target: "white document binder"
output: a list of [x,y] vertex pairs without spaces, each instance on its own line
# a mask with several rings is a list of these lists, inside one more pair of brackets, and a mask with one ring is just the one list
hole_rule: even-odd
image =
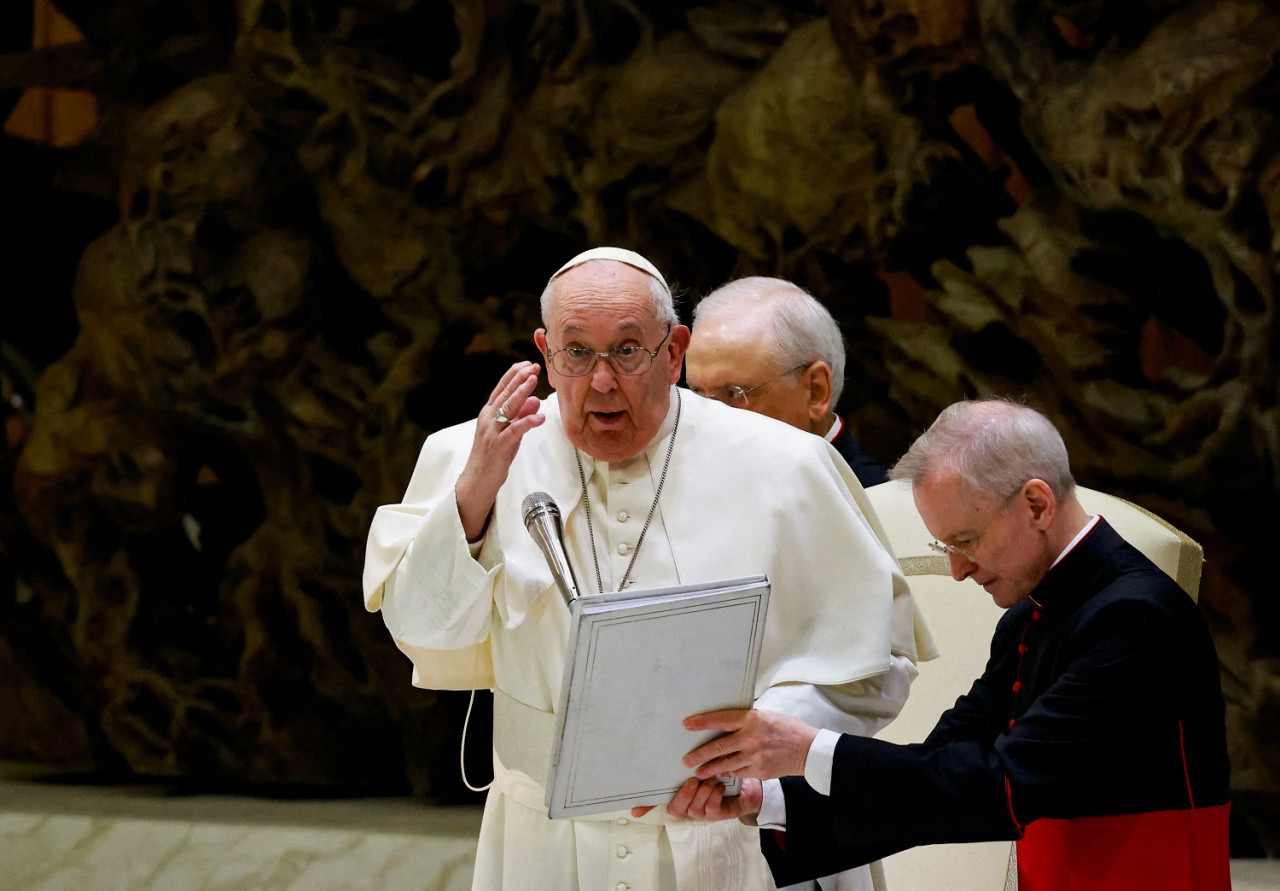
[[681,760],[690,750],[720,734],[716,731],[690,732],[681,723],[689,715],[722,708],[747,708],[752,704],[770,590],[767,576],[756,576],[720,582],[595,595],[571,601],[570,635],[545,802],[552,818],[581,816],[665,803],[692,773]]

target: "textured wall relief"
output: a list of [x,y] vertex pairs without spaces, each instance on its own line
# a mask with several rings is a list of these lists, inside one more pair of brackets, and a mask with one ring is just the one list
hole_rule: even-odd
[[[74,86],[96,97],[97,125],[71,150],[0,141],[16,224],[35,220],[32,238],[11,238],[5,265],[24,298],[0,314],[0,384],[6,428],[0,460],[0,665],[16,683],[0,695],[0,755],[113,777],[296,790],[412,791],[445,800],[464,800],[455,763],[464,699],[410,688],[408,664],[359,597],[364,537],[376,505],[398,500],[424,436],[472,415],[510,362],[536,356],[537,297],[548,275],[578,249],[608,242],[644,251],[692,298],[739,274],[788,276],[826,301],[843,324],[851,353],[844,409],[869,449],[891,462],[946,403],[968,395],[1027,397],[1063,427],[1081,481],[1151,508],[1205,544],[1202,600],[1223,660],[1241,853],[1280,852],[1280,616],[1263,564],[1273,544],[1280,490],[1275,298],[1280,217],[1279,12],[1262,0],[1138,0],[1129,3],[960,0],[663,3],[404,0],[197,0],[187,4],[61,2],[84,42],[47,51],[9,45],[0,57],[0,95],[10,108],[27,86]],[[78,226],[37,222],[46,202],[77,208]],[[488,770],[482,717],[470,745],[477,778]]]

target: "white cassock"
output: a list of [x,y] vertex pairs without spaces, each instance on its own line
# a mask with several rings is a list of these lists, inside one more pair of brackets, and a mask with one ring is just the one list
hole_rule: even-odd
[[[364,573],[365,606],[381,612],[396,643],[413,661],[413,684],[434,689],[494,688],[494,772],[478,844],[474,888],[486,891],[597,891],[747,891],[773,888],[755,830],[736,822],[673,821],[660,806],[638,821],[622,812],[564,821],[548,819],[543,799],[567,643],[569,614],[540,550],[523,525],[521,503],[531,491],[549,492],[562,512],[566,549],[584,597],[597,586],[577,463],[553,395],[541,406],[547,421],[525,435],[479,545],[467,545],[453,490],[473,444],[475,420],[432,434],[424,445],[402,503],[379,507],[371,526]],[[669,416],[643,454],[611,465],[578,452],[587,485],[599,571],[606,591],[621,581],[652,505],[681,399],[681,416],[665,485],[627,585],[648,588],[767,574],[772,585],[756,690],[757,706],[783,711],[842,732],[873,735],[901,710],[917,661],[935,653],[872,508],[855,476],[822,437],[673,388]]]

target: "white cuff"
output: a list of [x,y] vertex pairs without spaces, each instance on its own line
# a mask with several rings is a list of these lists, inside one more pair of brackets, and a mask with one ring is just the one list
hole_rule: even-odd
[[768,829],[786,830],[785,800],[779,780],[774,779],[763,780],[762,787],[762,801],[761,808],[756,817],[757,828]]
[[830,795],[834,754],[840,734],[827,729],[821,729],[810,746],[806,761],[804,775],[805,780],[814,790],[823,795]]

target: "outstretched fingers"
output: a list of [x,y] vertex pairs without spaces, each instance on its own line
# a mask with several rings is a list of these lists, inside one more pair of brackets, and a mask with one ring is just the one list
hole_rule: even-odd
[[752,709],[723,709],[690,716],[683,723],[686,729],[695,731],[710,729],[728,731],[734,731],[743,727],[751,714]]
[[684,757],[685,767],[695,768],[695,776],[703,780],[720,774],[762,779],[803,774],[809,748],[818,731],[802,720],[777,712],[753,709],[704,714],[686,720],[685,726],[690,729],[723,729],[732,731],[693,750]]
[[715,738],[688,753],[682,760],[686,767],[697,768],[696,776],[700,779],[727,773],[747,765],[738,758],[741,740],[736,732],[744,726],[752,710],[728,709],[694,715],[683,721],[685,728],[692,731],[711,730],[727,731],[726,735]]
[[[538,381],[539,366],[531,362],[520,362],[509,368],[490,395],[478,418],[478,423],[482,425],[491,420],[495,427],[502,428],[517,421],[534,416],[540,406],[540,400],[532,396]],[[524,425],[519,434],[541,422],[540,419],[533,423]],[[497,433],[507,432],[498,428]]]
[[537,384],[540,365],[530,362],[520,362],[511,366],[503,376],[478,414],[472,448],[465,467],[455,484],[455,493],[464,531],[469,541],[477,541],[487,524],[489,514],[525,434],[545,421],[545,416],[539,412],[541,401],[532,395]]

